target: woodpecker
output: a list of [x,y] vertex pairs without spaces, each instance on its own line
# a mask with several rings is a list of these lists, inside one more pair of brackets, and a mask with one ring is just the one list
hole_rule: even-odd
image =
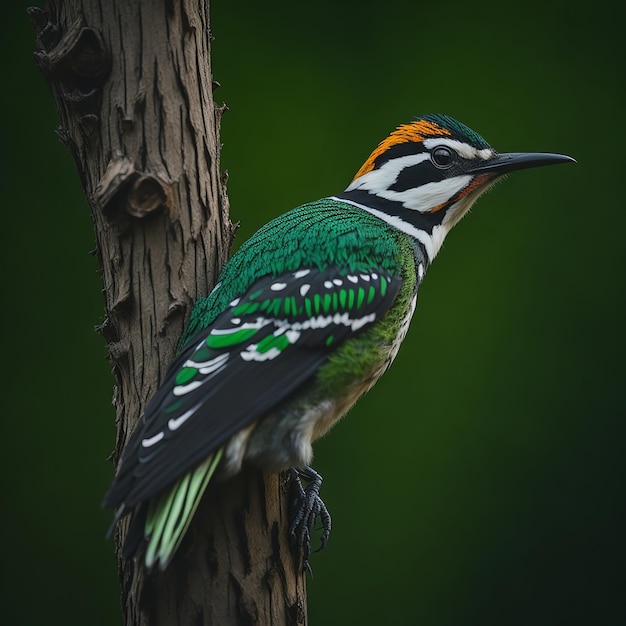
[[114,523],[129,513],[134,514],[123,551],[126,557],[142,558],[146,568],[166,568],[180,544],[210,480],[227,480],[249,465],[266,472],[290,471],[296,488],[290,533],[304,549],[306,565],[310,551],[310,532],[319,518],[323,524],[322,548],[330,532],[330,517],[319,495],[321,477],[310,467],[313,441],[327,432],[391,365],[406,334],[416,306],[419,286],[449,231],[466,214],[479,196],[505,174],[521,169],[570,162],[572,157],[549,153],[498,153],[477,133],[449,116],[428,114],[396,127],[372,152],[343,193],[303,205],[269,222],[244,243],[226,264],[213,291],[194,305],[178,354],[124,450],[103,505],[116,509]]

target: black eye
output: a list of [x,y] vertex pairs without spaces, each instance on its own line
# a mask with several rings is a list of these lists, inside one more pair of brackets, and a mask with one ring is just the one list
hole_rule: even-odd
[[431,154],[431,159],[435,166],[442,169],[448,168],[453,165],[456,155],[454,151],[447,147],[443,146],[438,147],[434,148]]

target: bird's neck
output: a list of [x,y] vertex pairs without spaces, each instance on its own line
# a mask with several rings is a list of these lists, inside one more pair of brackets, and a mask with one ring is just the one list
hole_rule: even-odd
[[445,220],[445,209],[439,216],[435,213],[423,213],[417,210],[408,209],[397,202],[359,190],[347,190],[331,198],[331,199],[349,204],[365,211],[377,217],[416,240],[424,251],[427,263],[430,264],[439,251],[452,225]]

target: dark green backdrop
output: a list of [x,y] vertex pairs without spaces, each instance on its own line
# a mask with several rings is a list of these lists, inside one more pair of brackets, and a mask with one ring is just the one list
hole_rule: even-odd
[[[334,531],[326,552],[313,556],[314,576],[309,583],[311,625],[408,624],[435,626],[626,624],[623,536],[624,347],[624,109],[623,17],[609,2],[424,3],[393,0],[374,4],[326,0],[308,3],[216,1],[213,13],[215,78],[223,84],[215,96],[229,105],[223,128],[223,165],[229,169],[232,219],[241,221],[238,244],[268,219],[300,203],[342,190],[376,143],[397,124],[423,112],[446,112],[476,129],[501,150],[561,151],[577,157],[579,165],[518,173],[490,193],[452,233],[424,283],[412,329],[391,372],[316,449],[315,467],[325,476],[324,497],[333,514]],[[0,620],[6,624],[111,625],[120,622],[112,545],[103,538],[111,516],[98,506],[113,472],[105,460],[114,443],[111,379],[102,340],[92,331],[103,311],[89,215],[71,160],[53,134],[57,118],[50,95],[32,63],[33,36],[21,4],[4,7],[1,31],[2,354],[5,367],[2,418],[2,548],[4,579]]]

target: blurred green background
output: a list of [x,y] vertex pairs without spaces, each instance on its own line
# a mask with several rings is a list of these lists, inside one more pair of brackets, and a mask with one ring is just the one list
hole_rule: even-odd
[[[323,496],[333,515],[334,531],[327,550],[313,557],[308,600],[311,625],[384,624],[440,626],[626,624],[624,529],[624,289],[626,213],[623,200],[625,133],[623,14],[617,2],[421,3],[396,0],[373,4],[324,0],[313,3],[214,2],[213,20],[216,99],[230,106],[223,125],[223,166],[229,170],[232,219],[241,222],[237,246],[267,220],[303,202],[341,191],[376,144],[396,125],[424,112],[445,112],[470,125],[501,151],[560,151],[577,157],[578,165],[517,173],[490,193],[452,233],[424,282],[412,329],[390,373],[316,449],[315,466],[325,478]],[[4,6],[0,42],[3,81],[0,124],[2,210],[2,343],[5,366],[5,398],[2,423],[2,548],[4,573],[0,614],[3,624],[120,624],[113,545],[103,539],[111,514],[98,508],[113,471],[105,460],[114,443],[111,377],[102,340],[93,331],[103,312],[90,217],[72,162],[52,132],[58,121],[50,94],[32,62],[33,35],[21,2]]]

